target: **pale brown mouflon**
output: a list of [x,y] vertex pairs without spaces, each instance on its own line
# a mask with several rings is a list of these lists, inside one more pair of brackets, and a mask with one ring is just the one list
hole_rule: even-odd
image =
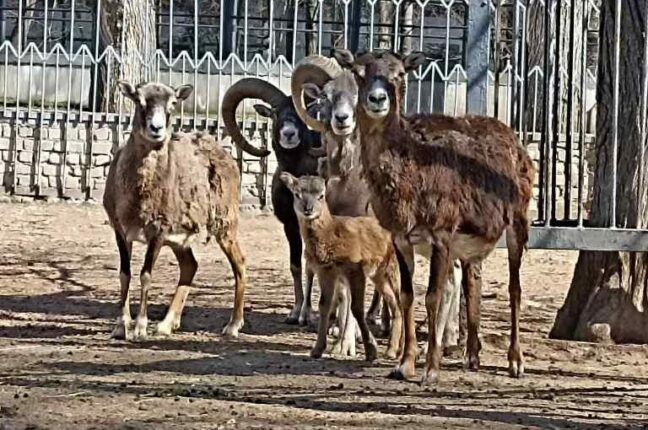
[[[231,318],[222,333],[236,337],[243,324],[243,307],[245,287],[245,261],[237,240],[240,175],[235,161],[212,137],[204,133],[172,134],[171,120],[176,104],[187,98],[193,87],[186,85],[173,89],[163,84],[149,83],[135,86],[123,81],[118,84],[123,94],[135,104],[133,130],[125,146],[118,150],[110,166],[103,201],[110,222],[114,230],[120,256],[121,314],[111,336],[124,339],[145,338],[147,333],[147,300],[153,267],[162,246],[169,246],[176,256],[180,269],[180,277],[177,288],[165,318],[157,327],[157,333],[167,335],[179,327],[183,308],[198,265],[191,248],[192,239],[198,237],[216,239],[231,264],[235,279],[235,302]],[[147,247],[141,275],[141,301],[134,331],[130,327],[129,289],[131,276],[132,241],[144,242]]]
[[376,344],[365,320],[364,301],[366,278],[370,278],[387,302],[393,317],[392,329],[387,356],[395,358],[400,348],[402,336],[402,318],[398,303],[398,268],[390,234],[382,228],[374,217],[351,217],[331,215],[325,199],[325,183],[322,178],[315,176],[305,176],[298,178],[284,172],[280,177],[295,197],[295,211],[298,215],[301,233],[305,243],[305,254],[308,267],[316,273],[321,287],[321,293],[319,306],[320,318],[317,341],[311,353],[312,357],[320,357],[326,348],[329,318],[335,295],[335,289],[340,287],[340,283],[347,283],[351,293],[351,310],[358,323],[362,336],[367,360],[372,361],[376,356]]
[[439,307],[450,264],[457,257],[463,264],[463,281],[468,317],[467,363],[472,370],[478,368],[480,343],[478,337],[481,281],[472,275],[475,268],[494,248],[501,235],[506,232],[510,269],[511,342],[508,354],[510,375],[518,377],[524,372],[522,352],[519,343],[520,285],[519,272],[522,254],[527,242],[529,229],[527,212],[532,190],[534,167],[531,159],[511,128],[492,118],[471,116],[460,118],[423,114],[407,117],[402,116],[403,84],[406,74],[424,64],[425,58],[420,52],[403,58],[390,53],[369,53],[342,65],[354,72],[359,88],[357,115],[361,136],[361,161],[372,195],[371,203],[381,225],[392,233],[397,244],[402,286],[401,294],[405,321],[405,352],[393,376],[410,379],[414,376],[417,351],[413,313],[413,290],[409,267],[413,265],[412,248],[419,245],[431,247],[430,276],[426,300],[429,327],[428,350],[423,384],[437,381],[441,354],[441,339],[435,329]]

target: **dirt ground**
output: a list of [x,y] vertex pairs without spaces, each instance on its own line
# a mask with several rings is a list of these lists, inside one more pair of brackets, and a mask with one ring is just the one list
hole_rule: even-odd
[[[223,255],[213,245],[196,247],[200,267],[184,315],[181,331],[169,338],[155,338],[135,344],[108,339],[118,311],[118,255],[111,231],[100,206],[89,204],[0,203],[0,429],[297,428],[647,428],[648,418],[648,348],[644,346],[613,346],[547,340],[547,332],[566,293],[576,256],[574,252],[530,251],[524,259],[522,333],[527,373],[521,381],[507,377],[506,365],[509,323],[506,256],[499,249],[484,265],[481,371],[476,373],[463,371],[460,359],[444,359],[440,383],[434,388],[421,388],[417,383],[388,380],[386,376],[395,363],[383,357],[371,365],[363,361],[361,347],[357,359],[312,359],[307,355],[316,335],[307,329],[287,325],[283,322],[293,298],[285,241],[279,224],[270,214],[244,215],[240,231],[248,263],[249,284],[246,300],[246,324],[239,339],[229,340],[220,337],[233,300],[232,276]],[[149,320],[161,320],[178,276],[172,252],[164,250],[154,273],[154,285],[150,295]],[[416,287],[423,292],[427,269],[419,266]],[[138,281],[133,277],[134,312],[139,296]],[[136,246],[135,268],[142,262],[142,247]],[[423,320],[424,310],[419,297],[418,318]],[[378,339],[384,354],[386,339]]]

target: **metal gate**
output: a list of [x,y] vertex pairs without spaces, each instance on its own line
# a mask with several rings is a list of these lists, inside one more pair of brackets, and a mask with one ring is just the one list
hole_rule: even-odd
[[[175,126],[188,129],[206,129],[221,134],[220,104],[225,88],[244,76],[257,76],[273,82],[287,92],[293,65],[308,53],[328,53],[332,47],[363,50],[425,51],[430,59],[426,66],[409,77],[405,107],[408,112],[427,111],[458,115],[473,113],[492,115],[514,127],[536,161],[538,170],[532,215],[533,223],[530,248],[648,251],[648,231],[588,227],[587,214],[594,160],[599,13],[600,0],[239,0],[123,0],[120,10],[113,10],[118,2],[106,0],[0,0],[0,174],[5,192],[25,194],[71,196],[77,183],[82,198],[98,197],[103,179],[100,165],[125,138],[130,126],[129,107],[119,94],[112,104],[104,102],[116,79],[194,84],[197,91],[182,107]],[[265,205],[272,160],[246,160],[239,154],[239,165],[258,189],[258,200]],[[250,135],[267,142],[268,124],[245,105],[240,119]]]

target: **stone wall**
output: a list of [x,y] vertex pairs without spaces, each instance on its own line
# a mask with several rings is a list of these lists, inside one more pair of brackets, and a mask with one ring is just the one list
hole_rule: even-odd
[[[13,192],[18,195],[101,200],[109,163],[116,149],[126,141],[130,132],[115,124],[90,126],[86,123],[74,124],[45,124],[42,128],[37,124],[20,124],[16,127],[9,120],[0,120],[0,176],[2,180],[0,191],[6,193]],[[242,204],[254,206],[266,206],[271,204],[270,194],[271,178],[277,164],[273,153],[266,161],[245,155],[239,164],[242,170]],[[557,214],[560,220],[563,213],[563,177],[565,154],[564,145],[560,145],[558,156]],[[578,152],[574,151],[572,170],[572,218],[576,213],[578,174]],[[248,135],[256,146],[264,145],[267,139],[265,132],[249,131]],[[538,141],[529,143],[529,151],[538,166],[539,156]],[[539,190],[536,183],[530,218],[536,218]],[[224,139],[224,147],[233,152],[228,139]],[[10,171],[15,158],[15,175]],[[585,177],[586,190],[590,177]],[[233,155],[238,157],[238,151],[234,150]]]
[[[3,118],[0,122],[0,172],[1,184],[0,193],[10,193],[38,197],[52,197],[101,200],[109,164],[115,151],[128,139],[129,131],[115,124],[96,125],[92,127],[85,123],[75,124],[46,124],[42,127],[38,124],[16,124]],[[267,175],[268,168],[272,174],[276,166],[276,160],[273,155],[263,162],[255,158],[248,158],[246,153],[239,165],[242,170],[242,198],[243,204],[259,206],[269,203],[269,190],[271,178]],[[260,146],[264,144],[265,136],[257,132],[253,137],[253,143]],[[229,139],[225,139],[224,146],[232,153]],[[15,174],[11,169],[15,162]],[[237,158],[237,150],[233,155]]]

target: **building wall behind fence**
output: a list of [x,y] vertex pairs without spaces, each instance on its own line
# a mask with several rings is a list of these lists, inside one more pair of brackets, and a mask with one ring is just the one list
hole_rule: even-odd
[[[7,193],[15,182],[15,193],[19,195],[101,200],[110,162],[115,152],[128,138],[129,132],[116,124],[97,125],[93,128],[86,123],[64,125],[54,124],[17,124],[7,119],[0,119],[0,175],[2,182],[0,193]],[[245,154],[240,164],[242,168],[242,204],[257,207],[270,206],[271,177],[277,166],[276,157],[272,154],[265,161]],[[572,217],[577,203],[578,189],[578,151],[575,149],[572,159]],[[558,178],[562,177],[565,167],[565,145],[559,145],[557,171]],[[558,198],[557,213],[559,219],[564,212],[562,201],[565,187],[558,182],[556,189]],[[539,141],[531,139],[528,149],[538,168],[539,156]],[[258,146],[268,145],[266,134],[258,131],[252,134],[252,143]],[[536,183],[531,211],[531,219],[536,219],[539,190]],[[229,138],[223,140],[223,146],[237,158],[239,152],[232,147]],[[13,159],[17,162],[15,179],[11,176],[10,167]],[[585,193],[591,180],[589,175],[585,179]]]

